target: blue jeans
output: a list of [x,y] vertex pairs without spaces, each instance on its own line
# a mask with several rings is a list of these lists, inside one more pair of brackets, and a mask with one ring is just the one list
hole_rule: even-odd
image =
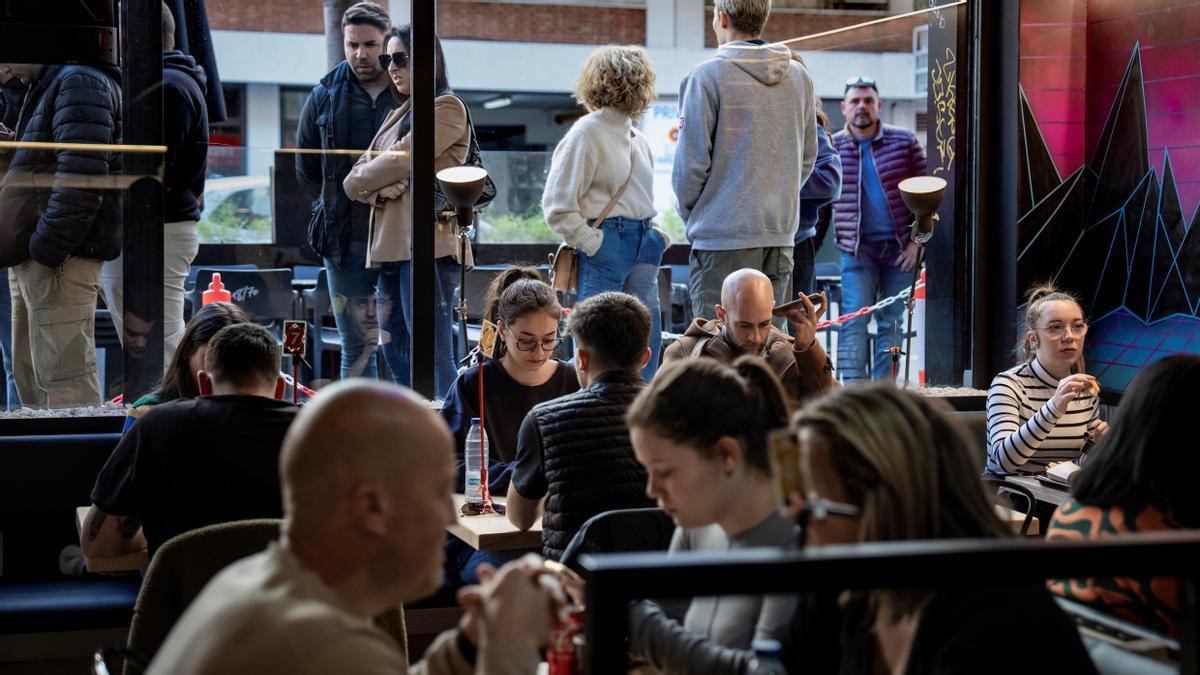
[[[843,252],[841,264],[842,304],[841,313],[846,314],[896,294],[911,284],[912,272],[904,272],[894,264],[902,249],[896,241],[868,242],[860,243],[857,257]],[[870,316],[849,321],[840,329],[837,366],[844,382],[866,379],[866,334]],[[891,355],[887,350],[901,343],[903,326],[901,320],[905,305],[901,300],[874,313],[878,332],[875,342],[873,369],[873,379],[891,378]]]
[[13,373],[12,348],[12,308],[8,274],[8,270],[0,270],[0,352],[2,356],[4,372],[4,382],[1,386],[5,386],[7,410],[15,410],[20,408],[20,399],[15,384]]
[[[374,295],[379,271],[366,268],[366,242],[352,240],[349,247],[345,252],[340,269],[334,267],[329,259],[323,260],[328,278],[332,310],[337,328],[342,341],[340,375],[341,379],[358,376],[374,379],[379,375],[374,356],[378,343],[377,329],[375,303],[368,301]],[[361,316],[366,305],[370,305],[370,318]]]
[[[412,291],[411,276],[411,261],[388,263],[379,277],[379,311],[381,326],[391,337],[383,342],[383,352],[394,382],[410,387],[411,379]],[[457,376],[453,329],[455,298],[458,290],[461,266],[450,256],[435,259],[435,337],[434,362],[436,397],[444,397]]]
[[651,319],[651,331],[649,345],[652,355],[641,373],[646,381],[652,379],[659,363],[661,347],[661,317],[658,281],[658,270],[665,248],[665,242],[653,228],[650,220],[638,220],[622,217],[609,217],[600,225],[604,235],[603,244],[594,257],[579,251],[578,256],[578,302],[606,291],[623,291],[638,298],[648,309]]

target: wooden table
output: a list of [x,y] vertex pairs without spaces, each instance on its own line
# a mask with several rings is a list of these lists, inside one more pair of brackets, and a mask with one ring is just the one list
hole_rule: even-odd
[[[995,508],[998,515],[1009,524],[1014,534],[1020,534],[1020,529],[1024,521],[1025,514],[1001,505],[996,505]],[[1027,536],[1035,536],[1040,535],[1040,519],[1035,515],[1031,519]]]
[[[127,571],[145,570],[148,566],[149,559],[147,550],[144,549],[133,553],[115,557],[92,558],[85,555],[84,559],[87,570],[96,573],[129,572]],[[83,524],[91,506],[81,506],[76,509],[77,521],[77,532],[82,533]]]
[[455,494],[454,499],[455,511],[457,515],[456,521],[446,527],[448,532],[478,550],[540,549],[542,544],[541,536],[542,528],[540,517],[528,531],[520,531],[508,521],[505,516],[492,513],[475,516],[463,516],[460,509],[465,500],[463,494]]

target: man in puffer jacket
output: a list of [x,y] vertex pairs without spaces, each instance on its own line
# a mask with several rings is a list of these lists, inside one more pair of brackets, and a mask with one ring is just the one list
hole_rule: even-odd
[[0,194],[0,267],[8,267],[12,296],[13,359],[16,383],[23,404],[32,407],[65,407],[100,404],[100,386],[95,354],[94,321],[102,262],[115,258],[120,252],[121,193],[113,180],[120,172],[120,154],[109,147],[91,151],[84,146],[120,144],[120,106],[119,69],[76,65],[0,64],[0,82],[15,77],[30,86],[15,129],[17,141],[57,145],[13,149]]
[[[846,85],[841,110],[848,120],[845,128],[833,135],[833,141],[841,157],[843,179],[840,197],[834,203],[834,220],[836,247],[841,250],[842,298],[841,313],[846,314],[896,294],[911,283],[918,247],[909,240],[910,214],[904,204],[897,186],[901,180],[926,173],[925,150],[913,132],[882,123],[879,117],[881,103],[875,81],[867,77],[850,78]],[[837,365],[845,383],[866,378],[866,334],[869,317],[861,317],[845,324],[841,330]],[[898,302],[875,312],[878,334],[875,344],[872,375],[876,379],[891,377],[891,347],[899,345],[903,304]]]

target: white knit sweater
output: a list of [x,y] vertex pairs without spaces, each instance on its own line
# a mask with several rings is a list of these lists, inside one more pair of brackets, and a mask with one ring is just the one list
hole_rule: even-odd
[[621,216],[639,220],[655,217],[656,213],[653,203],[653,159],[650,147],[643,134],[633,128],[631,117],[610,108],[602,108],[579,119],[566,134],[555,149],[542,200],[543,213],[549,227],[563,238],[565,242],[592,257],[601,247],[603,236],[601,230],[588,226],[587,220],[596,218],[630,175],[630,141],[635,143],[632,181],[607,217]]
[[1030,362],[998,374],[992,382],[987,399],[988,473],[998,475],[1014,473],[1042,473],[1049,462],[1076,460],[1084,447],[1089,424],[1099,417],[1099,398],[1089,392],[1079,395],[1067,405],[1067,410],[1061,412],[1050,402],[1059,383],[1036,358]]

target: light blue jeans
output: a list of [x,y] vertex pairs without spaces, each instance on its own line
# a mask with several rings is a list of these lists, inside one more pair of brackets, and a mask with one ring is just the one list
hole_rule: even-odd
[[[411,376],[412,295],[411,272],[411,261],[387,263],[379,278],[379,315],[382,328],[390,333],[390,340],[383,343],[383,352],[394,381],[405,386],[410,386]],[[435,334],[434,361],[436,397],[443,398],[455,380],[457,375],[453,329],[455,300],[459,285],[461,265],[452,257],[446,256],[435,260]]]
[[659,363],[661,347],[661,317],[659,297],[658,270],[665,248],[665,243],[660,234],[653,229],[651,220],[636,220],[624,217],[609,217],[600,225],[604,235],[603,244],[594,257],[578,251],[578,302],[606,291],[622,291],[636,297],[646,306],[651,318],[650,359],[641,372],[647,382],[652,379]]
[[0,350],[2,357],[4,372],[4,381],[0,386],[5,386],[6,396],[6,404],[8,411],[19,409],[21,405],[13,374],[12,347],[12,307],[7,270],[0,270]]
[[[847,314],[896,294],[911,284],[912,272],[901,271],[894,263],[902,250],[896,241],[868,242],[860,243],[857,257],[843,251],[841,265],[842,303],[841,314]],[[905,305],[902,300],[874,313],[878,332],[875,342],[872,376],[875,380],[891,378],[892,359],[889,348],[901,344],[903,326],[902,317]],[[865,340],[870,316],[849,321],[840,329],[838,349],[838,369],[845,383],[866,378],[867,340]]]

